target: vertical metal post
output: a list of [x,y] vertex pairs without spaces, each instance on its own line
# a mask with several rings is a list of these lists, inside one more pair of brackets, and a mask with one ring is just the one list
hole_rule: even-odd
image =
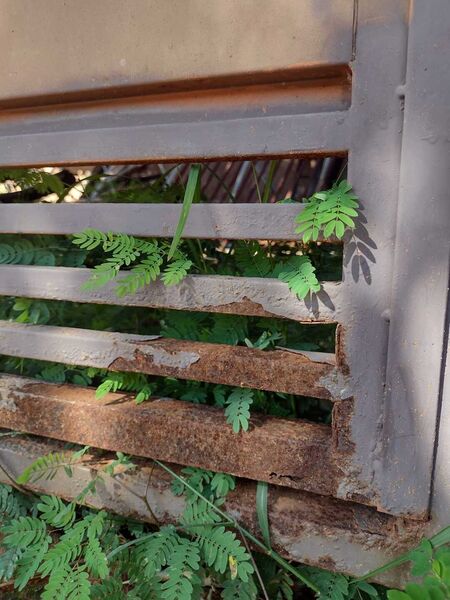
[[[393,282],[387,377],[387,391],[384,420],[384,452],[380,477],[384,483],[383,502],[385,508],[394,513],[405,509],[415,513],[427,511],[434,454],[437,419],[440,408],[442,356],[445,337],[449,273],[450,237],[450,6],[447,0],[415,0],[412,5],[406,82],[404,88],[404,124]],[[448,437],[448,431],[441,431],[441,438]]]
[[351,137],[348,168],[350,181],[360,198],[363,209],[363,221],[353,236],[346,241],[344,252],[344,283],[343,304],[340,309],[345,325],[342,337],[351,379],[348,385],[354,400],[342,400],[336,411],[336,428],[337,444],[348,472],[340,487],[340,496],[345,499],[364,500],[368,498],[382,509],[386,509],[381,458],[382,454],[382,423],[386,358],[388,335],[388,313],[390,302],[403,115],[398,90],[405,78],[409,2],[385,0],[376,3],[364,0],[359,4],[357,27],[355,32],[356,50],[353,65],[353,88],[350,115]]

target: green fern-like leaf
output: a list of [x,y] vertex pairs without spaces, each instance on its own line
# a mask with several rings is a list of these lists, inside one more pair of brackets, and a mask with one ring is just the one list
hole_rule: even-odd
[[127,266],[128,266],[140,256],[140,251],[137,247],[137,240],[132,236],[121,233],[108,232],[105,240],[103,243],[103,250],[108,253],[112,253],[115,259],[120,261]]
[[52,364],[43,368],[41,372],[36,375],[36,378],[45,381],[53,383],[66,383],[67,369],[63,364]]
[[2,532],[3,538],[2,542],[5,546],[24,549],[32,545],[43,543],[47,536],[46,523],[40,519],[28,516],[23,516],[13,520],[2,528]]
[[191,600],[193,589],[193,580],[195,573],[200,568],[200,552],[197,544],[189,540],[177,536],[177,543],[171,555],[169,567],[162,572],[163,578],[167,578],[161,586],[163,600]]
[[164,315],[161,328],[161,336],[169,338],[196,341],[200,340],[202,335],[204,319],[204,315],[202,315],[180,311],[172,311]]
[[194,534],[199,533],[203,527],[209,527],[222,520],[220,516],[212,508],[204,499],[199,499],[195,502],[188,502],[181,518],[181,523],[190,531]]
[[116,278],[123,263],[122,259],[113,257],[107,259],[107,261],[94,267],[94,271],[91,276],[81,287],[81,289],[89,291],[94,290],[105,285]]
[[302,212],[297,216],[296,221],[299,225],[296,230],[297,233],[301,233],[304,242],[317,241],[320,232],[322,231],[325,238],[328,238],[334,235],[338,238],[342,238],[347,228],[352,230],[355,226],[354,218],[358,216],[357,210],[359,205],[357,196],[351,193],[352,187],[346,180],[334,185],[331,189],[323,192],[319,192],[313,195]]
[[136,546],[132,554],[132,561],[135,569],[147,579],[152,579],[161,569],[167,565],[177,544],[178,537],[173,527],[163,527],[153,535],[144,537]]
[[[92,600],[125,600],[125,595],[121,579],[113,577],[103,579],[100,583],[93,584],[91,588],[91,596]],[[127,598],[131,598],[130,597],[127,593]]]
[[54,527],[60,528],[64,528],[72,524],[75,518],[75,505],[72,503],[67,504],[56,496],[41,496],[41,501],[37,506],[38,511],[42,513],[42,519],[48,524]]
[[256,241],[252,241],[250,242],[240,242],[236,245],[234,253],[235,259],[238,266],[244,276],[255,277],[266,277],[272,269],[271,262],[264,248]]
[[135,266],[134,266],[129,275],[121,279],[116,288],[116,292],[119,298],[129,294],[136,293],[137,290],[155,281],[160,274],[160,268],[164,259],[156,250],[155,253],[149,255]]
[[11,486],[4,484],[0,484],[0,519],[3,523],[4,520],[15,519],[21,516],[25,516],[27,512],[27,505],[19,495],[15,492]]
[[66,565],[60,567],[53,571],[41,597],[42,600],[90,600],[90,590],[91,584],[84,567],[80,567],[73,569]]
[[0,264],[21,264],[30,265],[32,264],[46,266],[54,266],[58,260],[53,250],[40,246],[38,242],[33,242],[27,239],[6,236],[5,241],[0,244]]
[[240,388],[235,388],[233,392],[228,397],[226,401],[227,406],[225,410],[225,415],[227,419],[227,423],[231,424],[234,432],[238,434],[240,430],[247,431],[249,427],[250,411],[250,407],[253,402],[253,394],[252,390]]
[[97,537],[91,537],[84,555],[86,566],[93,577],[103,579],[107,577],[109,573],[109,569],[107,563],[107,558],[100,545],[100,543]]
[[250,576],[247,582],[237,579],[225,581],[221,596],[222,600],[257,600],[258,596],[258,590],[253,578]]
[[316,584],[320,591],[320,600],[347,600],[348,596],[349,584],[347,577],[339,573],[336,573],[312,567],[306,567],[301,570],[312,582]]
[[247,327],[247,320],[243,317],[232,315],[214,315],[214,324],[210,334],[208,336],[207,341],[215,343],[220,343],[232,345],[236,345],[240,342],[243,342],[248,334]]
[[53,192],[57,194],[61,197],[64,192],[64,184],[57,175],[40,170],[34,169],[16,169],[0,169],[0,183],[9,180],[13,181],[23,190],[29,188],[34,188],[42,195]]
[[352,187],[345,180],[334,186],[329,192],[315,194],[321,200],[319,208],[321,215],[321,223],[323,227],[324,237],[327,238],[334,234],[337,238],[342,238],[346,229],[352,229],[356,226],[353,218],[358,216],[357,208],[359,207],[357,196],[351,193]]
[[212,567],[218,572],[224,574],[229,567],[232,570],[233,578],[237,578],[245,582],[247,582],[254,569],[250,561],[250,557],[237,538],[235,534],[227,530],[222,526],[218,526],[213,528],[204,528],[195,536],[200,545],[202,550],[202,556],[208,566]]
[[68,565],[64,565],[63,567],[53,571],[51,576],[48,581],[41,596],[41,600],[55,600],[66,599],[70,589],[71,577],[72,572]]
[[320,292],[320,286],[315,273],[315,269],[308,256],[293,256],[287,263],[283,264],[278,275],[279,279],[288,284],[290,290],[301,299],[304,299],[308,294]]
[[[212,471],[195,467],[184,467],[181,472],[187,483],[199,493],[203,493],[205,489],[209,484],[214,474]],[[185,494],[186,498],[188,502],[194,500],[195,502],[199,496],[187,487],[178,479],[173,479],[171,486],[172,492],[176,495],[180,495]]]
[[229,492],[235,489],[236,483],[235,478],[231,475],[224,473],[215,473],[211,481],[210,486],[214,493],[217,498],[222,498],[226,497]]
[[18,561],[14,579],[14,587],[20,591],[25,588],[29,581],[36,573],[51,542],[51,537],[48,536],[38,543],[28,547],[20,557]]
[[27,467],[17,479],[17,482],[22,485],[29,483],[35,483],[41,479],[50,480],[54,478],[59,470],[63,467],[69,476],[71,475],[71,466],[87,451],[88,447],[85,447],[72,455],[61,452],[52,452],[37,459]]
[[74,234],[72,242],[80,247],[89,251],[94,249],[107,241],[107,236],[105,233],[95,229],[87,228],[81,232]]
[[322,226],[320,207],[321,200],[315,195],[311,197],[301,213],[294,220],[300,225],[295,229],[296,233],[301,233],[303,242],[307,243],[311,241],[317,241],[321,231],[321,224]]
[[185,258],[181,258],[170,263],[168,265],[164,270],[161,276],[163,283],[167,286],[175,285],[181,282],[187,274],[193,264],[191,260]]
[[44,578],[51,573],[59,571],[76,559],[81,554],[82,544],[89,521],[85,518],[67,530],[61,537],[58,543],[48,550],[44,557],[43,562],[38,570]]
[[20,558],[23,553],[23,549],[16,547],[12,547],[2,551],[0,555],[0,580],[10,581],[12,578],[18,562]]

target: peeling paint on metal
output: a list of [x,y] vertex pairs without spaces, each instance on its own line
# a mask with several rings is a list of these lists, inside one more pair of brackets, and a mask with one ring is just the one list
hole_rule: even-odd
[[352,397],[353,393],[352,392],[351,381],[350,377],[342,373],[342,371],[338,369],[334,369],[319,379],[319,383],[321,386],[328,390],[333,398],[343,400]]

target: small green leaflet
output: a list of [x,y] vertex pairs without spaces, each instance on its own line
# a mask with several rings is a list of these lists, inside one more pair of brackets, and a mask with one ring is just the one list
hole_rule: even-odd
[[315,274],[315,268],[308,256],[294,256],[281,266],[278,273],[278,278],[288,284],[290,290],[297,295],[300,299],[304,299],[308,294],[320,292],[321,286]]
[[322,232],[324,238],[329,238],[334,235],[340,240],[347,229],[353,229],[356,225],[354,219],[358,214],[357,208],[359,208],[358,197],[352,193],[352,187],[345,179],[338,184],[335,184],[330,190],[316,193],[309,199],[302,212],[297,216],[295,220],[298,225],[296,232],[302,234],[302,239],[304,243],[317,240]]
[[247,431],[249,427],[250,411],[250,407],[253,402],[253,391],[249,389],[236,388],[227,398],[226,403],[225,415],[227,418],[227,423],[231,424],[234,432],[238,434],[240,430]]

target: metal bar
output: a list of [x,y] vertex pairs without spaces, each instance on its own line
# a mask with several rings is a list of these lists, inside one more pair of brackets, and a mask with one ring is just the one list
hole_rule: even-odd
[[[70,165],[101,164],[151,161],[156,162],[197,161],[219,157],[241,159],[260,156],[267,153],[267,139],[271,139],[271,154],[289,156],[301,154],[345,154],[349,144],[349,131],[346,110],[337,112],[245,118],[234,118],[202,122],[171,122],[143,125],[146,116],[137,113],[139,125],[132,126],[124,120],[122,124],[115,123],[115,116],[91,124],[91,128],[81,128],[79,115],[72,124],[64,114],[57,116],[67,129],[55,131],[51,122],[43,124],[46,130],[33,132],[33,122],[28,123],[30,132],[24,132],[21,120],[0,136],[0,166]],[[213,145],[210,140],[219,140]]]
[[[448,324],[448,291],[450,267],[450,215],[449,188],[450,154],[449,150],[450,112],[448,99],[450,94],[450,48],[448,37],[450,26],[449,4],[441,0],[431,3],[419,0],[413,3],[408,45],[408,60],[405,86],[397,91],[404,100],[404,121],[392,296],[387,364],[387,394],[384,417],[384,450],[381,465],[383,488],[382,502],[387,509],[395,513],[403,510],[426,513],[429,506],[438,420],[442,395],[441,374]],[[439,483],[446,489],[448,502],[448,480]],[[450,432],[444,430],[441,435],[446,438]]]
[[168,287],[158,280],[140,289],[134,294],[119,298],[115,293],[113,284],[91,291],[85,291],[81,289],[82,284],[91,276],[93,270],[81,268],[29,266],[23,265],[0,265],[0,295],[52,300],[64,300],[76,302],[172,309],[255,316],[286,318],[301,322],[336,322],[340,301],[340,283],[324,282],[322,291],[311,301],[299,301],[289,290],[287,284],[275,279],[200,275],[188,276],[179,285]]
[[[423,535],[423,525],[382,514],[373,509],[353,503],[278,486],[270,486],[268,494],[268,510],[272,547],[288,559],[358,576],[375,568],[415,545]],[[81,462],[73,466],[73,477],[69,479],[62,469],[53,478],[26,485],[37,493],[54,494],[70,501],[99,474],[104,482],[96,486],[96,493],[87,497],[86,503],[90,506],[148,522],[154,522],[143,499],[148,502],[159,524],[178,522],[184,507],[183,498],[172,495],[170,476],[164,471],[145,460],[133,459],[138,469],[120,473],[113,477],[105,473],[105,469],[115,457],[91,449]],[[58,442],[31,437],[2,437],[0,441],[0,464],[12,477],[16,477],[37,458],[50,452],[65,451],[64,445]],[[227,496],[224,508],[255,535],[260,535],[255,509],[256,485],[249,481],[239,480],[235,490]],[[381,575],[378,581],[386,585],[398,587],[404,583],[405,571],[394,570]],[[0,482],[10,483],[4,471],[0,469]]]
[[338,484],[339,469],[332,460],[331,428],[326,425],[256,415],[252,417],[249,431],[238,436],[226,422],[223,410],[165,398],[156,399],[137,406],[129,393],[109,394],[100,400],[96,399],[94,390],[78,386],[50,384],[31,379],[0,374],[0,427],[17,430],[79,444],[187,465],[194,466],[326,495],[335,495]]
[[[181,211],[181,205],[169,204],[70,203],[54,204],[45,203],[21,205],[0,205],[0,234],[72,234],[91,227],[97,228],[105,232],[114,231],[143,237],[170,237],[174,235]],[[192,206],[183,233],[183,238],[218,239],[253,239],[294,240],[300,238],[295,232],[295,217],[303,210],[304,204],[266,204],[262,205],[248,204],[229,204],[198,204]]]
[[127,371],[223,384],[235,386],[269,390],[328,399],[333,396],[327,387],[337,372],[335,366],[335,355],[323,353],[292,352],[287,350],[263,351],[244,347],[160,338],[156,336],[146,336],[62,327],[42,326],[0,321],[0,354],[59,362],[67,364],[105,368],[115,371]]
[[[351,136],[348,169],[349,181],[361,199],[362,215],[354,234],[345,244],[342,291],[342,319],[346,323],[342,333],[342,349],[350,374],[349,384],[357,401],[346,410],[349,442],[342,453],[342,462],[348,475],[342,481],[342,490],[346,492],[348,498],[373,503],[379,499],[379,509],[389,511],[391,507],[380,500],[390,488],[401,489],[400,481],[407,481],[403,474],[395,481],[383,482],[385,470],[382,465],[383,442],[382,423],[385,398],[385,375],[389,325],[388,321],[390,304],[399,174],[403,115],[396,88],[404,82],[410,2],[404,1],[359,2],[355,59],[351,66],[354,74],[352,93],[352,105],[350,110]],[[416,506],[411,512],[411,505],[405,496],[404,510],[399,504],[396,508],[398,514],[423,516],[423,506]]]

